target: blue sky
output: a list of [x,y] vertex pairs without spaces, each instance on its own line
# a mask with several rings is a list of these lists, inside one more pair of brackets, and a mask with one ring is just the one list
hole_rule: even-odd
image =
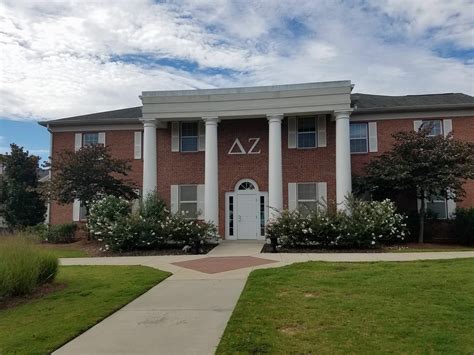
[[357,92],[397,95],[424,93],[459,92],[474,94],[474,0],[263,0],[247,1],[203,0],[161,1],[143,0],[89,1],[3,0],[0,4],[0,142],[0,152],[7,150],[9,143],[14,142],[45,158],[50,145],[46,129],[36,124],[36,120],[56,118],[139,105],[138,95],[144,90],[165,90],[296,83],[316,81],[351,80]]

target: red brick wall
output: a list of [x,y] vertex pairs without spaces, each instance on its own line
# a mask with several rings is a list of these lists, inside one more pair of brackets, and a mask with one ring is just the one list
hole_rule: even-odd
[[[351,155],[352,167],[352,175],[364,175],[364,166],[374,157],[390,149],[394,141],[392,135],[393,133],[404,130],[414,130],[414,119],[401,119],[397,120],[387,120],[377,121],[378,145],[378,153],[356,154]],[[452,118],[453,128],[453,134],[454,138],[465,141],[474,142],[474,117],[461,117],[457,118]],[[465,207],[470,207],[474,206],[474,181],[468,181],[464,186],[466,191],[466,195],[463,201],[458,202],[456,206]],[[424,119],[430,119],[428,117]]]
[[[240,180],[246,178],[255,180],[261,191],[268,191],[268,123],[266,118],[225,121],[220,122],[218,126],[219,192],[219,219],[220,233],[224,236],[225,220],[225,192],[233,191],[236,183]],[[328,182],[328,201],[335,201],[335,122],[327,121],[327,147],[314,149],[287,149],[287,118],[282,123],[282,149],[284,206],[287,206],[288,182]],[[204,152],[187,153],[171,152],[171,129],[169,124],[167,129],[157,129],[158,177],[158,193],[169,205],[170,199],[170,185],[189,184],[204,184]],[[363,167],[373,157],[390,149],[393,142],[391,135],[398,130],[413,130],[413,119],[377,121],[378,137],[378,153],[358,154],[352,156],[352,173],[359,175],[363,174]],[[106,142],[114,156],[125,159],[130,159],[133,169],[129,176],[139,187],[142,183],[143,161],[133,159],[134,145],[134,131],[106,131]],[[455,137],[463,140],[474,141],[474,117],[453,119],[453,129]],[[63,149],[74,149],[74,132],[53,134],[53,155]],[[52,203],[51,214],[51,222],[55,224],[72,221],[72,206],[60,206]],[[260,154],[231,155],[227,154],[235,139],[239,138],[245,150],[249,150],[252,144],[248,138],[261,138],[255,150],[260,150]],[[467,197],[459,205],[464,207],[474,205],[474,182],[466,183]]]

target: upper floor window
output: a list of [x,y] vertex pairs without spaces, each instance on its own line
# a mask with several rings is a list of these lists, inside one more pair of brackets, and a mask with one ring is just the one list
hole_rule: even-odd
[[299,117],[297,120],[297,148],[313,148],[317,146],[316,135],[316,121],[314,117]]
[[316,210],[318,201],[317,192],[317,183],[297,183],[297,207],[300,213],[304,215],[308,215],[311,211]]
[[198,147],[199,131],[197,122],[181,122],[181,130],[180,134],[181,142],[181,152],[194,152],[198,151]]
[[443,133],[443,129],[442,120],[424,120],[421,125],[420,129],[429,128],[430,128],[430,132],[427,136],[435,136],[442,135]]
[[84,133],[83,136],[83,146],[86,146],[95,145],[99,143],[99,133],[95,132],[96,133]]
[[192,219],[196,219],[198,216],[198,212],[197,189],[197,185],[179,185],[179,211],[185,214],[186,218]]
[[368,153],[368,127],[367,123],[350,123],[350,149],[351,153]]

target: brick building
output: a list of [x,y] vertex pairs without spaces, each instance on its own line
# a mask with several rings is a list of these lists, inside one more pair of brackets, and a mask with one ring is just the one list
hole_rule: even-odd
[[[392,143],[391,134],[397,131],[418,129],[428,121],[432,123],[432,134],[447,134],[452,131],[456,138],[474,142],[474,97],[462,94],[449,94],[390,96],[351,94],[353,87],[350,81],[329,82],[244,88],[143,92],[141,96],[143,106],[40,122],[52,133],[51,148],[53,156],[63,149],[78,150],[84,145],[97,143],[109,146],[114,156],[131,160],[133,169],[130,176],[145,194],[155,190],[169,205],[172,211],[187,211],[189,216],[216,222],[222,237],[229,239],[263,239],[265,222],[278,210],[284,208],[304,210],[316,206],[317,202],[335,201],[340,209],[344,208],[345,196],[351,192],[351,175],[363,173],[363,166],[373,157],[389,149]],[[474,206],[474,181],[466,184],[467,197],[461,202],[437,199],[427,205],[442,218],[448,218],[457,206]],[[64,207],[53,202],[50,208],[50,223],[56,224],[84,219],[79,200],[72,205]]]

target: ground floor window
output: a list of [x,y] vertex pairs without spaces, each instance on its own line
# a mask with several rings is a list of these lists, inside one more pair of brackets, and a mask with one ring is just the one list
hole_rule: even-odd
[[87,220],[87,210],[86,206],[82,203],[80,205],[79,215],[79,219],[80,221]]
[[198,216],[197,185],[179,185],[179,211],[185,214],[186,218],[192,219],[196,219]]
[[436,218],[441,219],[447,219],[448,214],[447,201],[444,197],[440,196],[436,196],[430,199],[427,199],[426,205],[426,209],[429,213],[434,215]]
[[299,212],[304,215],[308,215],[312,211],[316,210],[318,202],[317,189],[317,183],[297,183],[297,207]]

